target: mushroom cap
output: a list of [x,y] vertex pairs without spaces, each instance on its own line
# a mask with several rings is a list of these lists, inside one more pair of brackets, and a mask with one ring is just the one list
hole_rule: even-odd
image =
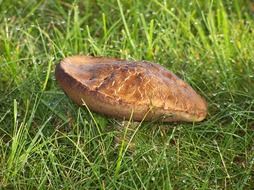
[[113,58],[85,56],[73,56],[63,59],[56,67],[55,74],[58,82],[61,87],[70,98],[79,105],[87,105],[89,109],[102,114],[116,118],[127,119],[131,117],[135,121],[160,119],[165,122],[174,121],[183,121],[194,122],[203,120],[207,114],[207,105],[205,100],[199,95],[186,83],[171,72],[158,64],[145,61],[130,61]]

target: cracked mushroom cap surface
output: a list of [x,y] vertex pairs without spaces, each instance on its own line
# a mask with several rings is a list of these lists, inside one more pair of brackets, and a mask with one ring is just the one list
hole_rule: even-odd
[[207,114],[207,105],[205,100],[198,94],[185,82],[179,78],[174,74],[158,64],[145,61],[130,61],[113,58],[85,56],[72,56],[64,59],[56,66],[55,75],[60,86],[73,101],[80,105],[86,104],[91,110],[108,116],[128,120],[131,116],[134,121],[151,120],[155,120],[159,119],[165,122],[176,121],[180,121],[195,122],[203,120]]

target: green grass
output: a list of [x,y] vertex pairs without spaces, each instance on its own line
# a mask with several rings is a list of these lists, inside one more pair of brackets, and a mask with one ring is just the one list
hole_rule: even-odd
[[[234,0],[192,1],[133,0],[59,1],[34,0],[8,1],[0,1],[0,188],[13,189],[181,189],[254,189],[254,34],[254,18],[249,1]],[[123,142],[116,148],[113,137],[118,133],[112,126],[116,125],[116,121],[88,111],[84,108],[80,108],[68,99],[56,83],[54,76],[55,65],[64,57],[75,54],[84,54],[115,57],[138,60],[144,59],[159,63],[172,71],[186,81],[208,100],[209,112],[206,121],[198,123],[160,123],[152,122],[142,123],[130,134],[136,146],[134,151],[128,151],[131,142]],[[122,135],[126,136],[126,130],[122,130]]]

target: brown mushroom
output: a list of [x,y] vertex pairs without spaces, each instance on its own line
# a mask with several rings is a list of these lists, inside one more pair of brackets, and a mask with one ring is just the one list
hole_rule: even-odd
[[85,56],[72,56],[64,59],[57,65],[55,73],[58,83],[69,97],[75,102],[80,105],[86,104],[90,110],[115,118],[128,119],[132,116],[133,121],[160,119],[166,122],[171,121],[184,121],[193,122],[203,120],[207,114],[207,105],[205,100],[199,95],[186,83],[171,72],[158,64],[145,61],[130,61],[112,58]]

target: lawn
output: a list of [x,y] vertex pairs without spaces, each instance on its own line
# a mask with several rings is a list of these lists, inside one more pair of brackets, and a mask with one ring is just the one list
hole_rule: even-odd
[[[78,1],[64,0],[26,0],[14,1],[0,0],[0,189],[211,189],[254,189],[254,6],[251,1],[233,0],[197,0],[193,1],[185,0],[90,0]],[[205,121],[197,123],[178,123],[144,122],[137,125],[130,121],[128,125],[135,129],[127,131],[126,125],[119,130],[120,121],[102,116],[79,107],[70,100],[57,85],[54,75],[55,66],[64,57],[77,54],[116,57],[132,60],[147,60],[161,64],[186,81],[208,101],[209,112]],[[116,134],[121,136],[117,146],[115,139]],[[128,138],[123,138],[127,134]]]

